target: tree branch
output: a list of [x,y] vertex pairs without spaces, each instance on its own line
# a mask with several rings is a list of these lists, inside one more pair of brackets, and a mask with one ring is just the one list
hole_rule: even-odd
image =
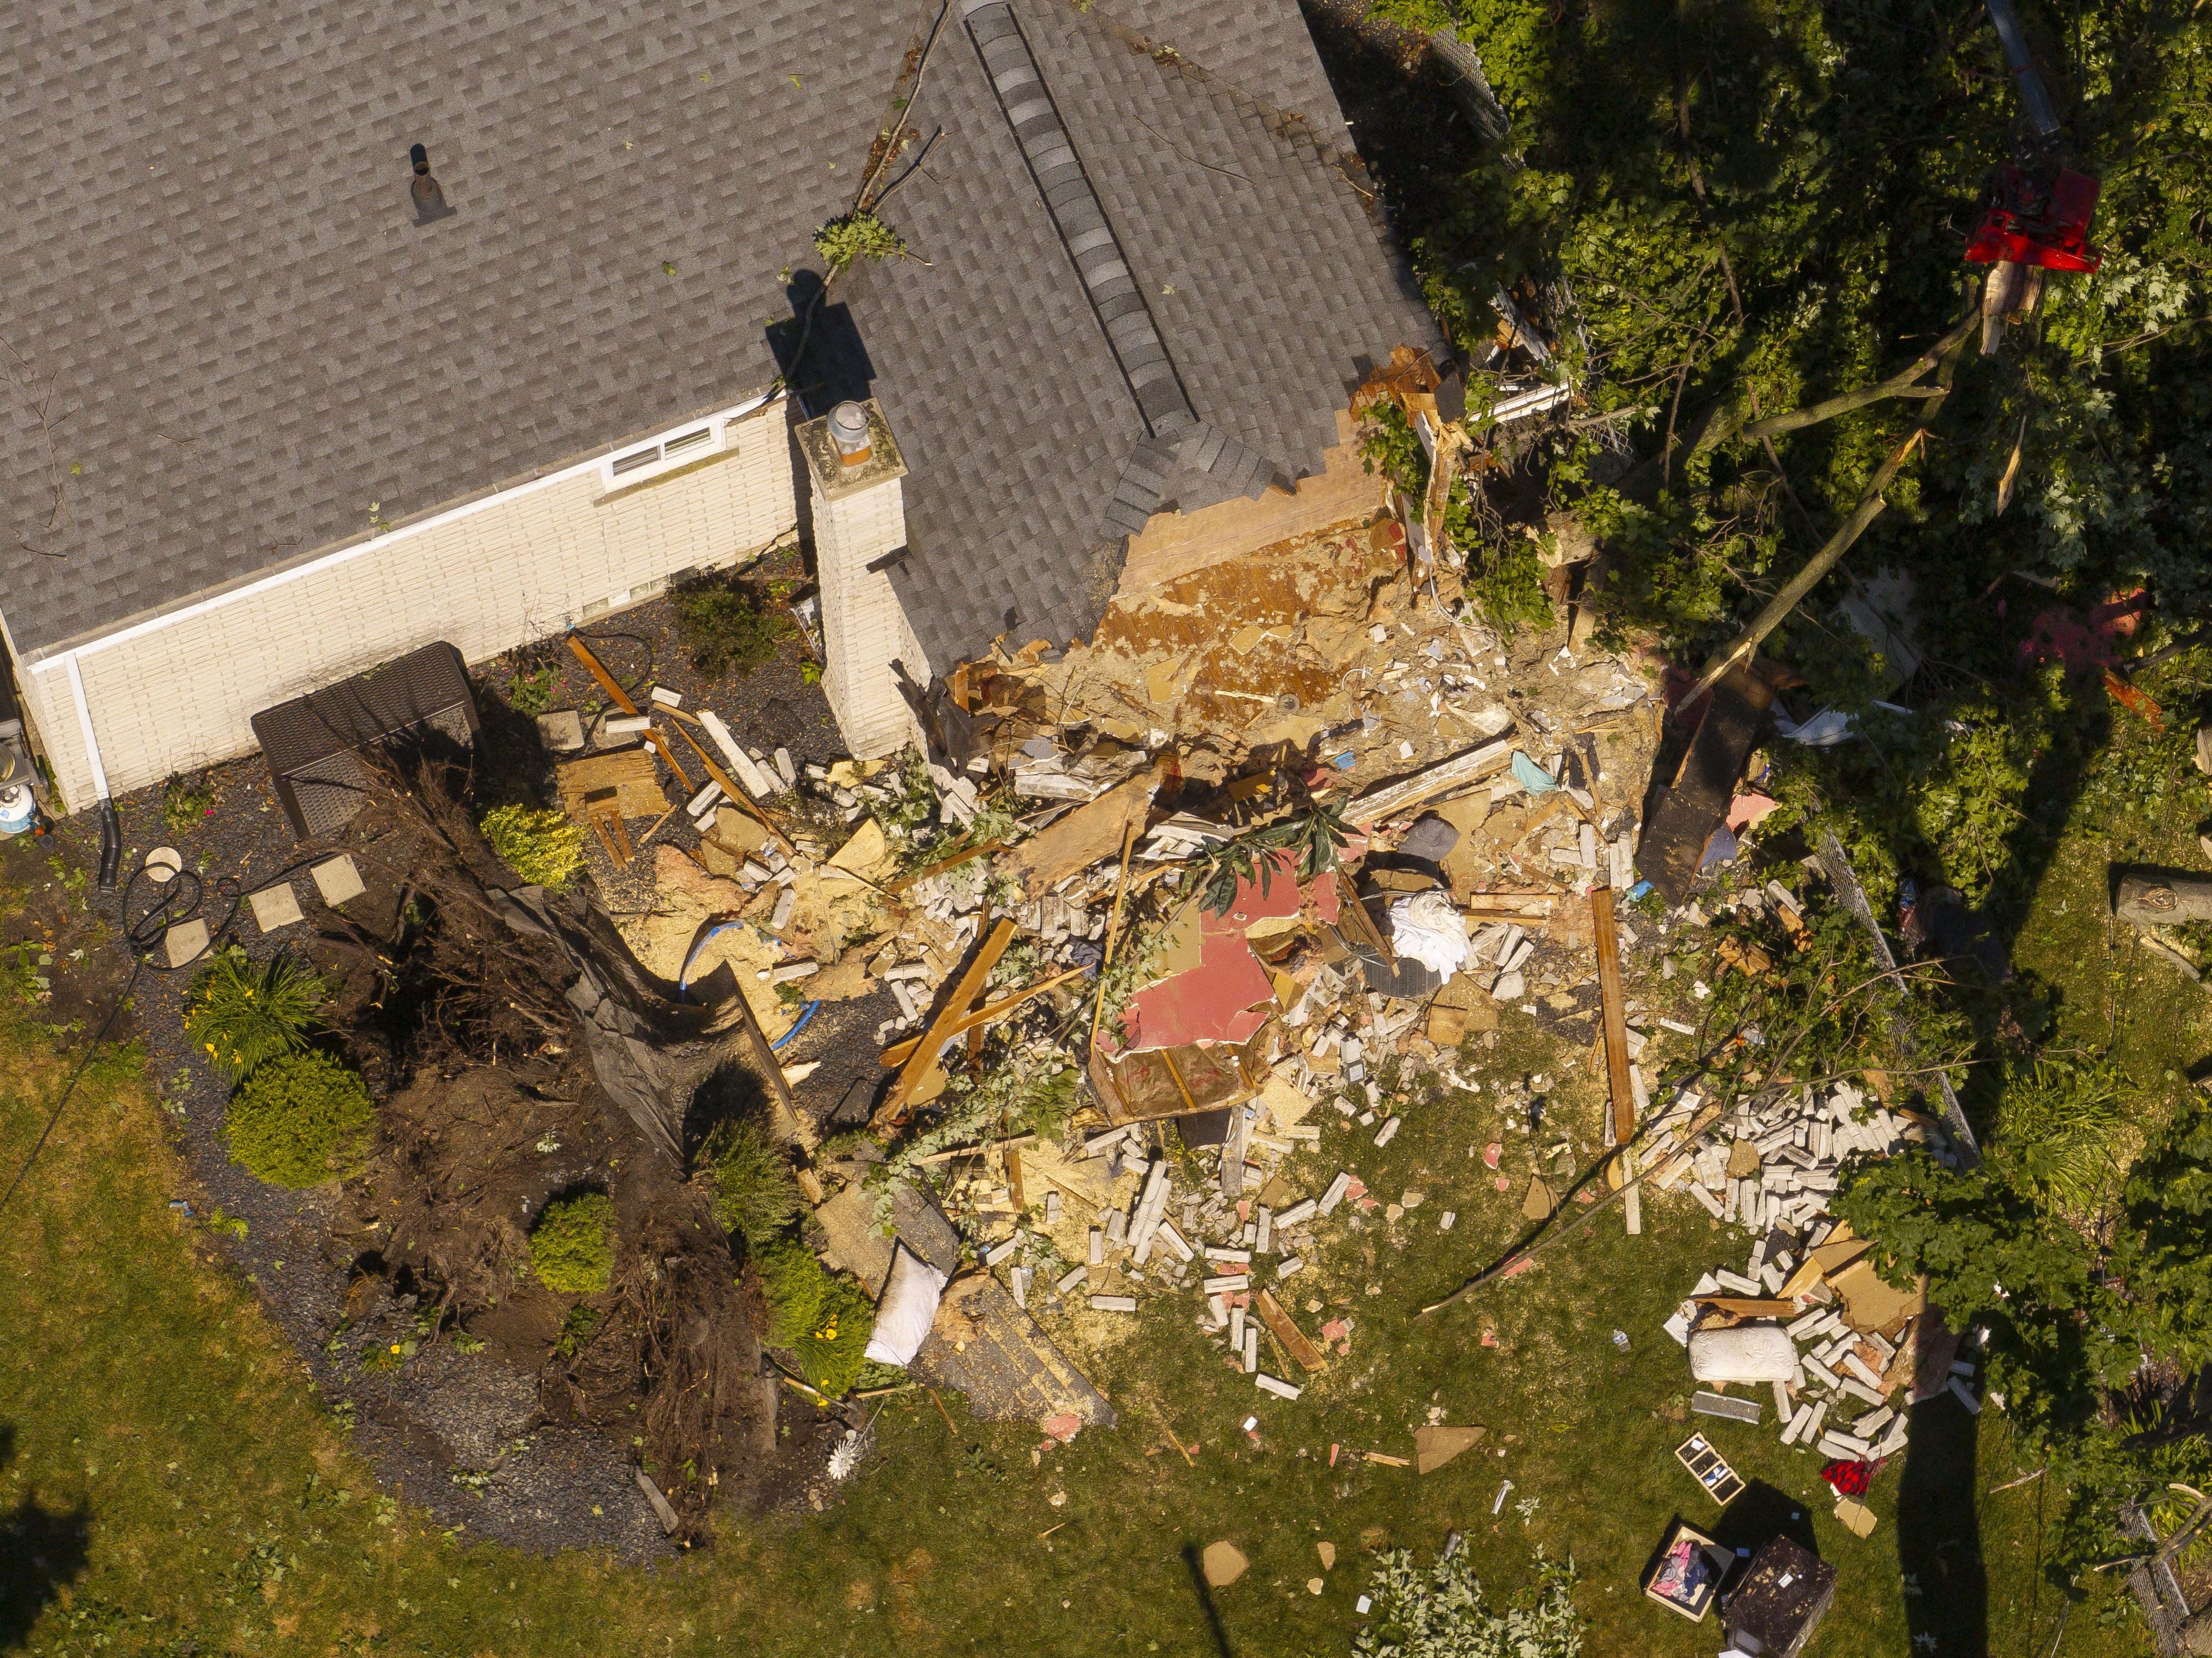
[[1888,379],[1846,392],[1816,404],[1753,422],[1741,429],[1743,436],[1763,439],[1798,429],[1892,397],[1908,397],[1935,399],[1943,397],[1948,388],[1923,387],[1912,385],[1979,325],[1979,309],[1969,313],[1946,337],[1905,369]]

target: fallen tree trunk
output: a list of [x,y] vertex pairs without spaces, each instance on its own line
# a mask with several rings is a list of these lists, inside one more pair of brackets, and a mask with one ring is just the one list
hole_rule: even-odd
[[2150,926],[2212,920],[2212,878],[2175,872],[2156,871],[2122,877],[2113,902],[2116,917],[2136,926]]

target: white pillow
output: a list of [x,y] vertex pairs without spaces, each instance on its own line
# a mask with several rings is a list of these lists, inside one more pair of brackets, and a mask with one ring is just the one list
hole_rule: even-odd
[[947,1276],[921,1259],[901,1240],[895,1246],[894,1261],[878,1305],[872,1333],[865,1351],[867,1359],[902,1367],[908,1365],[932,1328]]
[[1790,1382],[1796,1374],[1798,1359],[1796,1346],[1785,1330],[1776,1325],[1747,1325],[1732,1328],[1699,1331],[1690,1337],[1687,1346],[1692,1377],[1700,1382]]

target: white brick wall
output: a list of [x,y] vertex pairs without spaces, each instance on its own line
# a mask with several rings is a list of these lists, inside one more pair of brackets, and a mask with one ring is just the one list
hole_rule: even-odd
[[814,488],[811,498],[826,656],[823,688],[852,754],[864,759],[888,755],[920,738],[920,728],[899,688],[892,662],[902,661],[916,683],[927,685],[930,671],[887,574],[867,571],[867,562],[903,544],[906,536],[901,481],[896,477],[833,502]]
[[[265,708],[434,641],[448,641],[472,664],[582,620],[583,607],[656,582],[684,568],[724,566],[792,527],[796,515],[785,404],[779,400],[729,426],[735,453],[608,497],[599,467],[509,493],[419,530],[407,528],[173,616],[112,645],[95,641],[77,653],[110,789],[118,795],[254,749],[250,717]],[[94,795],[64,659],[27,664],[18,677],[67,805],[88,805]]]

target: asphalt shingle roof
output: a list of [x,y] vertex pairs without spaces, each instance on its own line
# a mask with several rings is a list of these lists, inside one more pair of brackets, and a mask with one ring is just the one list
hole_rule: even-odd
[[[1091,631],[1117,581],[1136,505],[1196,507],[1318,471],[1350,389],[1399,343],[1443,352],[1444,344],[1350,150],[1332,97],[1321,122],[1297,119],[1196,58],[1208,21],[1247,70],[1320,105],[1327,83],[1293,0],[1186,6],[1177,54],[1103,3],[1084,12],[1054,0],[970,0],[972,30],[957,0],[909,116],[917,134],[936,137],[917,170],[887,169],[899,182],[879,208],[916,256],[854,272],[844,291],[882,403],[902,446],[910,553],[890,573],[933,669],[979,653],[999,634],[1066,642]],[[1125,263],[1195,425],[1139,395],[1107,331],[1122,326],[1082,273]],[[1079,187],[1051,143],[1054,171],[1033,173],[1019,143],[1056,120],[1081,171]],[[1051,103],[1048,117],[1013,60],[986,62],[1009,12]],[[1085,246],[1084,191],[1094,198],[1114,243]]]
[[[890,0],[543,0],[349,6],[313,0],[210,6],[151,0],[19,0],[0,9],[0,126],[10,136],[0,249],[8,299],[0,385],[0,610],[25,652],[110,628],[365,529],[372,501],[388,522],[585,456],[763,388],[775,374],[763,324],[789,311],[780,273],[810,250],[812,229],[849,205],[907,46],[936,9]],[[423,142],[455,215],[418,228],[409,197],[408,145]],[[51,390],[50,417],[67,413],[50,449],[34,404]],[[51,530],[52,460],[65,482],[62,520]]]
[[[936,0],[470,0],[379,8],[287,0],[226,11],[146,0],[24,0],[0,10],[0,114],[12,143],[0,244],[10,305],[0,328],[0,611],[24,653],[65,646],[268,570],[367,529],[520,481],[761,390],[776,372],[763,326],[792,313],[787,270],[809,260],[812,230],[848,205],[908,51],[938,15]],[[1359,171],[1296,0],[1011,0],[1060,138],[1037,155],[1061,219],[1111,231],[1072,253],[1018,141],[1047,112],[1003,106],[965,19],[972,0],[952,0],[910,119],[933,143],[895,160],[884,211],[916,256],[851,273],[797,378],[801,394],[878,395],[906,456],[910,552],[891,572],[934,667],[981,650],[1000,632],[1066,640],[1091,630],[1119,577],[1129,527],[1161,504],[1193,507],[1315,471],[1350,386],[1398,343],[1443,347]],[[409,201],[408,144],[425,143],[454,215],[419,227]],[[1132,384],[1164,359],[1178,395],[1142,410]]]

